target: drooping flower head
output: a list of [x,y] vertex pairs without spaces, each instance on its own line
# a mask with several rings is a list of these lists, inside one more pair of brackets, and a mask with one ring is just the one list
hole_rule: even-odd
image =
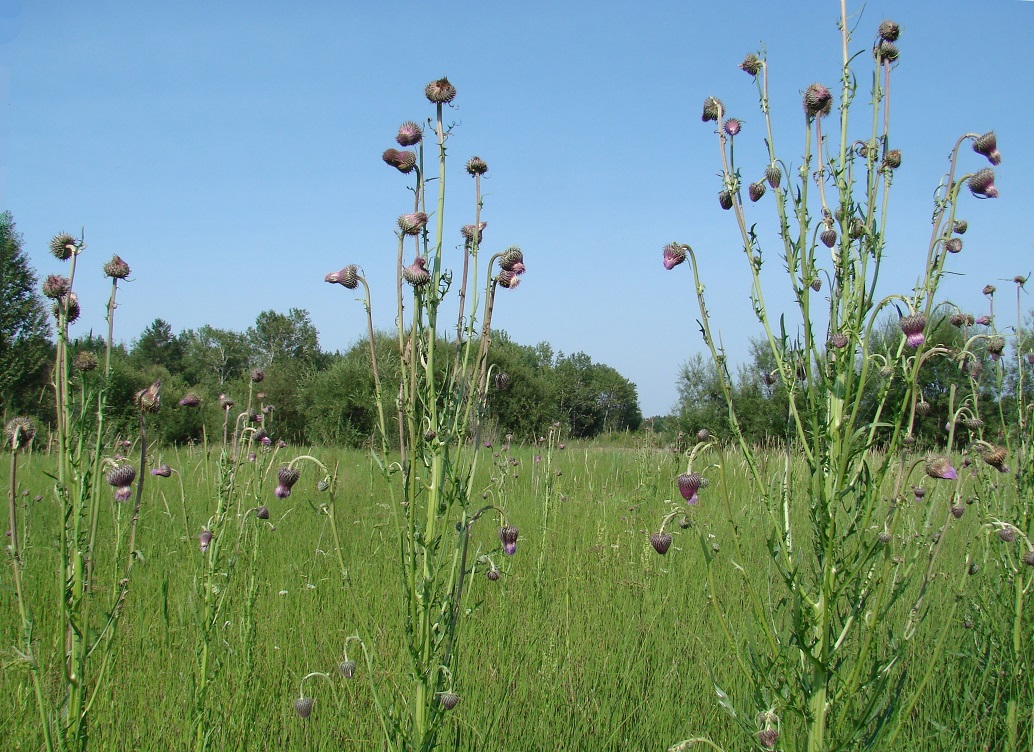
[[972,194],[979,198],[997,198],[999,194],[995,184],[995,176],[993,171],[989,168],[983,168],[968,179],[967,184]]
[[425,227],[428,221],[428,215],[424,212],[416,212],[401,215],[398,219],[398,226],[403,234],[409,236],[416,236]]
[[999,165],[1001,161],[1001,155],[997,148],[996,136],[994,131],[990,131],[976,138],[972,146],[973,150],[977,153],[985,156],[992,165]]
[[73,254],[78,254],[80,247],[80,242],[67,233],[60,233],[52,238],[49,245],[51,253],[59,260],[64,261],[70,259]]
[[763,66],[763,62],[753,53],[749,53],[739,65],[740,69],[752,76],[757,76]]
[[677,481],[677,485],[681,494],[688,504],[693,505],[698,504],[698,492],[703,484],[704,480],[699,474],[695,473],[683,473],[678,476]]
[[23,417],[16,417],[7,422],[4,429],[5,444],[13,451],[16,451],[27,446],[32,440],[35,434],[35,427],[30,419]]
[[167,478],[171,476],[172,471],[171,467],[167,464],[163,464],[151,470],[151,475],[154,476]]
[[958,477],[955,469],[947,458],[942,456],[932,456],[925,462],[925,471],[928,476],[935,479],[950,480],[954,480]]
[[160,407],[160,397],[161,381],[159,378],[150,386],[138,392],[135,397],[135,401],[139,409],[144,413],[157,413]]
[[498,275],[496,279],[497,283],[502,287],[509,289],[514,289],[519,286],[520,281],[519,276],[514,271],[502,270]]
[[686,260],[687,255],[683,246],[677,243],[671,243],[663,247],[663,265],[666,270],[671,270],[676,266],[682,263]]
[[748,196],[751,202],[757,202],[765,195],[766,189],[765,182],[760,181],[749,184],[748,189]]
[[296,712],[301,718],[306,719],[310,717],[314,704],[314,698],[301,696],[294,701],[294,708]]
[[649,538],[651,544],[658,554],[665,555],[669,549],[673,539],[671,534],[667,533],[656,532],[651,534]]
[[402,270],[402,276],[404,280],[415,288],[420,288],[428,283],[430,279],[430,274],[426,269],[426,259],[422,257],[418,256],[413,263]]
[[325,282],[340,284],[348,289],[356,289],[359,283],[358,276],[358,270],[356,265],[352,264],[346,266],[337,272],[332,272],[325,275]]
[[703,122],[713,121],[717,123],[724,113],[724,106],[721,101],[715,97],[707,97],[704,102],[702,116],[701,118]]
[[276,497],[283,499],[290,496],[292,487],[298,480],[300,476],[299,472],[295,469],[285,465],[280,468],[277,475],[278,481],[275,491]]
[[[465,240],[465,244],[469,245],[475,242],[475,227],[472,223],[468,225],[464,225],[461,229],[461,233]],[[488,223],[481,221],[476,229],[476,241],[479,245],[483,236],[483,232]]]
[[925,341],[925,337],[924,332],[926,324],[926,317],[921,313],[914,313],[902,318],[900,322],[900,327],[906,337],[906,343],[909,347],[914,349],[920,347]]
[[472,176],[480,176],[485,174],[488,169],[487,163],[481,158],[477,156],[473,156],[466,164],[465,168],[468,174]]
[[506,525],[499,529],[499,538],[502,544],[503,550],[505,553],[511,556],[515,554],[518,537],[518,529],[511,525]]
[[810,118],[822,117],[827,115],[831,112],[832,96],[829,90],[824,85],[817,83],[813,83],[806,90],[803,99],[803,105],[806,115]]
[[195,392],[188,392],[180,399],[179,404],[185,407],[198,407],[201,403],[201,399]]
[[517,246],[511,246],[500,255],[498,263],[502,270],[509,271],[519,276],[525,272],[526,268],[523,262],[523,251]]

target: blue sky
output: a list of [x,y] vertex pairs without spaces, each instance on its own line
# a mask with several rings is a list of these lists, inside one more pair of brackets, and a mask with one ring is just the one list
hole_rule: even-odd
[[[446,74],[457,88],[446,225],[457,228],[473,220],[472,186],[461,167],[475,153],[489,163],[484,211],[487,250],[522,245],[529,270],[519,288],[500,299],[494,322],[523,345],[546,340],[563,353],[583,351],[637,383],[645,415],[666,413],[675,401],[678,366],[702,347],[689,272],[662,270],[661,247],[672,240],[690,243],[699,254],[712,314],[734,362],[743,359],[748,337],[761,331],[751,313],[747,272],[732,217],[717,205],[719,157],[712,126],[699,121],[703,99],[714,94],[745,124],[736,152],[749,180],[763,169],[762,128],[753,83],[736,65],[763,42],[768,52],[778,154],[797,164],[803,139],[800,93],[815,80],[834,88],[839,76],[838,3],[831,0],[778,3],[612,2],[432,3],[313,2],[131,3],[111,1],[0,3],[0,205],[11,210],[39,275],[64,270],[46,252],[51,235],[84,229],[89,247],[77,286],[84,311],[78,331],[103,331],[107,286],[99,267],[117,252],[134,270],[120,297],[116,336],[129,342],[158,316],[178,331],[207,324],[244,331],[262,310],[308,309],[326,350],[346,349],[364,333],[364,315],[348,292],[321,279],[350,261],[364,266],[374,290],[375,322],[390,328],[395,219],[412,204],[407,179],[380,161],[400,122],[433,114],[422,93],[425,83]],[[924,262],[933,191],[947,167],[947,154],[959,134],[995,129],[1002,154],[996,201],[965,200],[961,213],[970,223],[963,252],[952,259],[943,294],[979,314],[986,310],[982,285],[1034,271],[1034,159],[1029,50],[1034,33],[1034,1],[885,0],[866,4],[852,48],[865,51],[883,17],[902,24],[901,61],[893,76],[892,140],[905,156],[894,185],[885,276],[887,290],[909,291]],[[772,308],[788,307],[770,223],[771,194],[753,209],[770,256],[765,270]],[[869,67],[863,55],[859,102],[864,106]],[[961,165],[967,173],[987,165],[971,153]],[[866,116],[858,113],[852,133],[864,138]]]

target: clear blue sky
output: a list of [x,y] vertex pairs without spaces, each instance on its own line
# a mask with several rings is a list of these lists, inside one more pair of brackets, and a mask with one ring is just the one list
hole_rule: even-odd
[[[748,279],[732,215],[717,208],[719,160],[711,126],[699,121],[703,98],[715,94],[746,124],[737,142],[749,180],[762,171],[760,118],[752,82],[736,65],[764,42],[769,54],[778,151],[784,160],[797,163],[803,136],[800,94],[811,82],[838,83],[838,2],[707,2],[284,2],[152,3],[0,0],[0,206],[11,209],[39,275],[64,270],[47,252],[47,241],[58,231],[85,232],[89,247],[77,286],[85,313],[77,331],[102,331],[108,285],[99,268],[116,252],[132,265],[132,281],[121,294],[116,336],[130,343],[157,316],[179,331],[205,324],[244,331],[263,309],[307,308],[327,350],[345,349],[363,334],[363,311],[348,292],[321,279],[350,261],[363,265],[374,288],[376,323],[390,328],[395,218],[410,207],[409,180],[380,162],[401,121],[424,119],[433,112],[421,93],[426,82],[446,74],[458,88],[447,226],[472,222],[471,182],[462,172],[463,161],[477,153],[489,163],[484,212],[487,250],[522,245],[529,270],[519,289],[502,297],[494,321],[524,345],[546,340],[565,354],[582,350],[637,383],[645,415],[666,413],[675,401],[678,366],[701,348],[690,276],[684,267],[665,273],[660,248],[672,239],[692,244],[700,256],[713,314],[733,360],[743,359],[747,337],[760,332],[750,309]],[[1034,270],[1034,162],[1030,47],[1034,34],[1034,3],[1021,0],[867,2],[853,48],[864,51],[883,17],[900,22],[902,55],[892,83],[894,145],[905,153],[894,189],[886,281],[901,292],[911,289],[925,256],[932,196],[956,136],[995,129],[1004,160],[997,172],[1001,199],[963,204],[970,229],[944,291],[975,312],[984,313],[982,286]],[[763,228],[774,307],[785,306],[772,232]],[[769,217],[774,210],[768,196],[754,215]],[[965,171],[986,166],[970,153]]]

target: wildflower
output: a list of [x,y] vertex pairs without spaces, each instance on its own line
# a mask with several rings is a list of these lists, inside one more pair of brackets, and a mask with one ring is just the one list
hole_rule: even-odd
[[663,265],[666,270],[671,270],[676,266],[682,263],[686,260],[686,252],[683,246],[677,243],[671,243],[663,247]]
[[723,210],[730,210],[733,205],[733,197],[731,192],[724,188],[718,195],[720,205]]
[[698,497],[697,493],[703,484],[703,478],[697,473],[683,473],[678,476],[677,481],[678,488],[681,494],[688,504],[693,505],[698,504]]
[[499,531],[499,538],[502,543],[503,551],[510,556],[515,555],[518,536],[518,529],[511,525],[505,525]]
[[413,121],[405,121],[399,128],[396,140],[403,147],[416,145],[422,141],[422,127]]
[[298,480],[300,475],[298,471],[286,465],[278,469],[278,484],[275,490],[276,497],[283,499],[289,497],[293,486]]
[[878,27],[878,36],[882,39],[891,42],[897,41],[900,34],[900,26],[895,22],[888,20],[883,20]]
[[7,422],[4,429],[5,443],[13,451],[26,447],[32,440],[35,434],[35,426],[28,418],[22,417],[15,417]]
[[160,397],[161,379],[158,379],[150,386],[138,392],[135,396],[135,402],[139,408],[143,413],[154,413],[158,412],[160,405]]
[[996,362],[1001,356],[1004,350],[1005,344],[1005,339],[998,335],[993,335],[987,339],[987,351]]
[[171,467],[167,464],[163,464],[151,470],[151,475],[154,476],[167,478],[171,476],[172,471]]
[[916,414],[921,417],[925,417],[929,415],[932,409],[931,404],[924,399],[922,399],[916,403],[915,410]]
[[523,274],[526,270],[523,260],[523,253],[518,246],[510,246],[499,257],[499,264],[500,268],[506,271],[510,271],[517,275]]
[[713,121],[717,123],[724,110],[724,106],[720,100],[714,97],[707,97],[704,103],[702,117],[703,122]]
[[770,727],[759,731],[757,735],[759,744],[766,749],[775,749],[779,736],[778,729]]
[[465,225],[460,229],[467,245],[475,243],[480,244],[483,235],[483,231],[487,224],[486,222],[480,222],[475,233],[475,227],[473,224]]
[[1027,550],[1021,558],[1022,562],[1028,566],[1034,567],[1034,550]]
[[132,465],[127,464],[114,467],[107,475],[107,480],[110,485],[114,487],[128,486],[136,479],[136,468]]
[[52,274],[47,277],[42,286],[42,293],[48,298],[56,300],[61,298],[69,293],[71,288],[71,284],[68,278],[58,275]]
[[442,707],[447,710],[451,710],[456,707],[461,697],[455,692],[450,691],[448,692],[440,693],[439,700]]
[[903,317],[900,322],[900,326],[906,337],[906,344],[913,349],[917,348],[924,344],[925,340],[924,331],[926,324],[926,317],[921,313],[916,313]]
[[488,171],[488,166],[486,162],[478,156],[473,156],[466,164],[465,168],[469,175],[474,176],[484,175]]
[[255,368],[250,371],[250,378],[253,383],[259,383],[264,380],[265,376],[264,371],[259,368]]
[[945,240],[944,245],[945,249],[950,253],[959,253],[963,247],[963,242],[961,238],[952,237]]
[[268,520],[270,516],[270,512],[267,506],[261,505],[255,509],[255,514],[258,519],[264,520]]
[[228,411],[235,405],[235,402],[225,394],[219,394],[219,402],[221,409]]
[[891,63],[896,61],[900,55],[900,51],[896,44],[886,40],[882,40],[873,48],[874,59],[879,63]]
[[1002,542],[1011,543],[1016,540],[1016,530],[1011,527],[1002,527],[997,532],[998,537]]
[[925,471],[928,476],[935,479],[954,480],[958,477],[955,469],[951,464],[948,458],[941,456],[932,456],[925,462]]
[[325,281],[329,283],[335,283],[340,284],[348,289],[355,289],[358,285],[358,271],[356,265],[352,264],[346,266],[339,271],[330,273],[325,276]]
[[75,357],[73,364],[76,369],[81,372],[87,372],[95,370],[98,366],[98,361],[96,355],[88,351],[80,351]]
[[403,268],[402,273],[403,279],[415,288],[419,288],[427,284],[430,279],[430,274],[426,269],[426,259],[422,257],[418,256],[410,266]]
[[496,278],[497,283],[502,287],[509,289],[514,289],[519,285],[520,280],[517,274],[512,271],[502,270]]
[[51,253],[59,260],[64,261],[70,259],[72,255],[79,252],[80,243],[67,233],[62,233],[53,237],[49,245]]
[[961,505],[957,504],[952,504],[950,508],[951,513],[955,519],[960,519],[964,515],[965,511],[965,507]]
[[186,407],[196,407],[200,405],[201,401],[200,397],[195,392],[188,392],[183,396],[179,402],[180,405]]
[[65,310],[67,317],[67,323],[72,324],[79,318],[81,311],[77,295],[73,292],[69,292],[56,301],[52,309],[56,318],[60,317],[61,312]]
[[742,126],[742,122],[735,118],[729,118],[724,122],[723,127],[724,132],[729,136],[736,136],[741,130]]
[[356,661],[349,659],[342,661],[339,665],[339,671],[344,678],[349,679],[354,676],[357,666]]
[[486,573],[487,579],[494,582],[499,580],[501,576],[500,571],[496,567],[492,566]]
[[658,554],[665,555],[669,549],[673,539],[671,534],[667,533],[658,532],[650,534],[649,539],[651,544]]
[[773,189],[778,189],[781,182],[781,172],[779,167],[773,164],[766,168],[765,173],[765,179]]
[[892,536],[889,532],[885,531],[881,531],[877,537],[880,543],[885,545],[891,542]]
[[967,184],[972,194],[977,197],[982,198],[997,198],[999,194],[994,182],[995,178],[994,173],[990,168],[984,168],[973,175],[968,179]]
[[507,372],[497,372],[494,377],[494,383],[497,390],[504,391],[508,389],[511,384],[511,378]]
[[820,241],[828,248],[833,248],[837,240],[837,232],[831,227],[829,227],[820,234]]
[[960,234],[965,234],[968,228],[968,222],[965,220],[956,220],[953,224],[953,232]]
[[[974,323],[981,326],[990,326],[992,323],[992,318],[988,315],[982,315],[976,319]],[[989,286],[993,291],[993,287]],[[985,287],[985,291],[989,288]]]
[[837,331],[832,337],[830,343],[835,349],[842,349],[847,346],[849,340],[846,334]]
[[766,191],[766,186],[764,182],[759,181],[750,184],[748,187],[748,196],[751,202],[756,202],[762,198]]
[[306,719],[310,718],[314,703],[314,699],[309,697],[302,696],[294,701],[294,708],[296,712],[301,718]]
[[998,165],[1001,161],[1001,155],[997,148],[996,137],[994,131],[990,131],[975,139],[972,147],[975,152],[986,157],[991,165]]
[[402,215],[397,220],[400,229],[404,235],[411,236],[418,235],[420,231],[424,229],[428,221],[428,215],[424,212],[415,212]]
[[950,315],[949,322],[958,329],[965,326],[972,326],[975,322],[974,317],[970,314],[965,314],[960,312]]
[[983,453],[982,458],[986,463],[1000,472],[1009,472],[1009,467],[1005,464],[1008,454],[1006,449],[1002,447],[994,447]]
[[[972,431],[977,431],[982,428],[984,424],[982,420],[978,418],[968,418],[963,421],[966,428]],[[967,462],[968,465],[968,459]]]
[[813,83],[806,89],[803,99],[803,103],[804,109],[808,118],[822,117],[827,115],[831,112],[832,96],[829,90],[821,84],[817,83]]
[[696,436],[698,441],[703,442],[707,441],[710,437],[710,433],[707,428],[702,428],[698,430]]
[[389,148],[383,152],[382,157],[383,161],[390,166],[394,167],[404,174],[407,174],[415,168],[416,162],[416,153],[406,150],[400,151],[393,148]]
[[112,258],[103,268],[105,275],[115,280],[122,279],[126,279],[129,275],[131,271],[129,266],[122,258],[114,254]]
[[913,486],[912,490],[913,490],[914,500],[917,504],[922,501],[926,494],[926,489],[921,486]]
[[449,104],[455,97],[457,92],[455,86],[451,84],[447,78],[443,78],[433,81],[426,85],[425,90],[425,95],[430,102],[436,104]]
[[750,52],[739,65],[740,69],[752,76],[757,76],[763,66],[763,62],[754,54]]

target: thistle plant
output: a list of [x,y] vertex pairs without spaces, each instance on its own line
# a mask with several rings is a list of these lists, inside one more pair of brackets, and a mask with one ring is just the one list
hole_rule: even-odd
[[[705,99],[702,120],[713,123],[721,168],[718,204],[734,218],[750,276],[753,307],[776,365],[770,384],[787,392],[788,417],[785,463],[773,474],[740,430],[725,351],[707,311],[696,255],[689,245],[674,242],[663,250],[663,264],[669,271],[689,260],[699,307],[701,332],[720,374],[734,440],[741,450],[757,493],[774,580],[759,582],[742,563],[748,560],[741,510],[728,495],[727,456],[719,443],[716,484],[691,515],[707,565],[713,614],[747,690],[731,696],[727,675],[711,673],[721,704],[760,747],[819,751],[860,747],[890,748],[943,658],[948,629],[936,633],[924,655],[908,655],[907,647],[927,609],[934,572],[947,568],[947,586],[960,596],[966,583],[967,562],[943,562],[945,543],[964,481],[950,456],[915,453],[913,432],[921,396],[921,367],[932,359],[955,357],[948,348],[930,344],[939,285],[949,259],[960,249],[957,213],[967,198],[996,198],[993,170],[976,164],[982,157],[996,165],[1001,158],[991,134],[967,133],[951,149],[947,173],[935,193],[931,240],[912,293],[879,297],[880,275],[886,246],[887,212],[894,176],[904,163],[891,138],[890,82],[900,56],[897,23],[881,22],[869,55],[852,56],[846,1],[841,2],[842,77],[838,95],[819,82],[803,89],[804,151],[797,166],[779,159],[769,100],[770,71],[763,53],[748,55],[739,66],[757,86],[767,161],[742,167],[736,160],[735,143],[751,135],[750,125],[732,117],[718,97]],[[756,216],[770,202],[778,230],[780,259],[796,308],[783,315],[766,305],[762,271],[766,261]],[[744,636],[730,623],[731,610],[716,587],[715,571],[730,563],[744,584],[749,626]],[[870,110],[862,138],[851,137],[857,85],[856,60],[872,59]],[[704,533],[707,517],[724,514],[733,532],[729,554],[712,550]],[[902,336],[887,353],[876,352],[875,328],[897,307]],[[698,499],[700,477],[688,470],[677,481],[687,505]],[[922,520],[913,520],[910,485],[932,490],[921,500]],[[907,545],[904,525],[915,525],[928,546]],[[945,618],[952,619],[959,601],[953,597]],[[653,545],[666,550],[667,539],[661,536]],[[905,693],[905,672],[915,678]],[[962,148],[971,143],[977,157]]]
[[[470,507],[482,438],[480,428],[492,377],[488,358],[497,291],[516,288],[525,269],[522,251],[516,245],[494,255],[483,265],[482,179],[489,167],[479,156],[467,160],[465,170],[474,183],[473,220],[458,233],[459,253],[450,253],[446,236],[446,144],[454,132],[443,116],[456,95],[456,88],[445,77],[428,84],[424,93],[436,112],[425,128],[408,121],[398,131],[397,142],[404,150],[386,149],[382,160],[412,180],[413,207],[397,220],[396,282],[398,394],[385,394],[374,339],[371,292],[361,268],[351,264],[326,276],[325,281],[361,291],[366,313],[377,410],[377,439],[372,451],[392,490],[391,511],[400,551],[398,562],[406,650],[410,660],[408,680],[391,701],[376,700],[389,750],[429,750],[435,748],[455,694],[452,682],[461,683],[457,668],[463,583],[476,563],[468,569],[467,552],[472,525],[480,518],[497,518],[501,529],[500,542],[505,553],[514,554],[518,533],[498,506]],[[452,324],[445,321],[447,294],[455,291],[457,314]],[[425,190],[430,183],[438,190],[435,202],[430,204]],[[437,168],[436,177],[428,179],[424,157]],[[389,423],[384,406],[393,400],[397,408]]]

